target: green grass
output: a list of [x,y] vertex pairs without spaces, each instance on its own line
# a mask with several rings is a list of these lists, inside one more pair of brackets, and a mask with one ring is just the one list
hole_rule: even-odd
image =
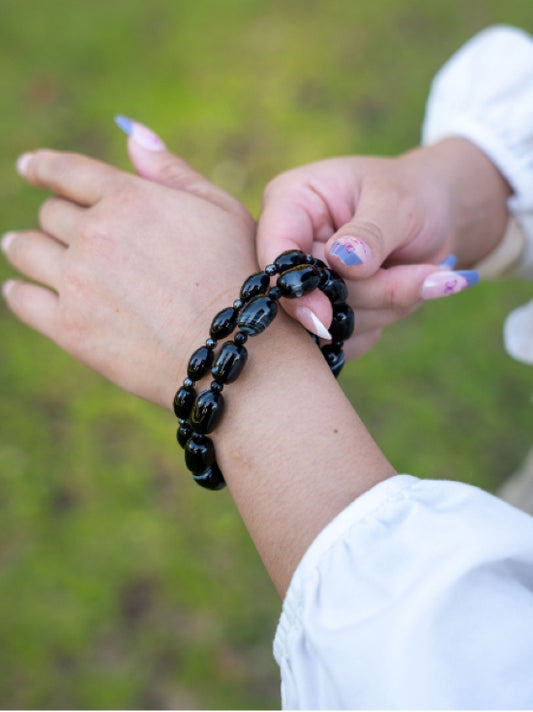
[[[173,418],[118,391],[15,321],[1,305],[0,406],[0,700],[5,708],[266,708],[279,705],[278,674],[270,650],[280,605],[227,493],[212,496],[191,485],[173,441]],[[523,0],[450,0],[302,1],[230,0],[195,2],[108,0],[3,0],[0,10],[0,162],[3,230],[34,226],[42,194],[23,185],[12,169],[18,153],[43,145],[86,152],[127,168],[124,139],[112,123],[114,113],[129,114],[155,128],[171,147],[258,212],[264,182],[287,167],[342,153],[397,153],[416,143],[430,78],[450,53],[478,29],[499,21],[533,29],[533,6]],[[389,329],[378,348],[347,368],[341,382],[371,431],[399,470],[422,476],[456,478],[494,490],[520,463],[530,443],[533,389],[530,369],[507,358],[501,346],[501,325],[507,311],[530,297],[530,285],[483,285],[451,299],[427,305],[408,320]],[[1,279],[13,273],[2,263]]]

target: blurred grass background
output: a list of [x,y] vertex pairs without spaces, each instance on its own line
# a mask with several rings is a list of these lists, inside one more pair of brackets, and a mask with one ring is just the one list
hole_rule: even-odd
[[[279,706],[278,672],[270,654],[280,605],[227,493],[212,495],[192,486],[174,442],[174,417],[118,391],[13,319],[2,304],[0,308],[0,705],[5,708],[266,708]],[[124,138],[111,122],[116,112],[132,116],[154,128],[174,150],[241,199],[257,214],[263,185],[270,177],[294,165],[342,153],[397,153],[417,143],[430,78],[447,57],[475,31],[502,21],[533,30],[533,4],[527,0],[381,0],[369,1],[143,0],[0,0],[0,157],[2,230],[34,226],[43,194],[24,185],[12,168],[18,153],[41,146],[82,151],[127,168]],[[519,465],[532,441],[532,370],[508,358],[501,347],[501,325],[507,312],[530,297],[530,284],[481,285],[459,296],[426,305],[408,320],[389,329],[378,348],[346,369],[341,381],[369,428],[398,470],[422,476],[456,478],[494,490]],[[1,279],[14,273],[2,262]]]

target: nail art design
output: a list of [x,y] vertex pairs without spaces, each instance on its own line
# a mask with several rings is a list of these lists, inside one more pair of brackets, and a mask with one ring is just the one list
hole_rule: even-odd
[[442,268],[446,268],[446,267],[452,270],[454,269],[457,263],[457,259],[456,255],[452,254],[450,254],[443,260],[437,265]]
[[333,339],[331,335],[324,325],[318,318],[310,308],[306,307],[296,307],[295,312],[296,315],[306,329],[323,339],[329,340]]
[[166,147],[163,141],[151,130],[142,124],[122,115],[115,116],[115,122],[120,129],[130,136],[142,147],[150,151],[164,151]]
[[476,284],[479,280],[479,275],[477,271],[473,270],[466,270],[462,271],[445,271],[433,273],[426,278],[421,289],[421,296],[423,300],[428,300],[447,296],[462,291],[468,287]]
[[330,255],[337,257],[344,265],[349,266],[359,265],[366,261],[369,251],[368,246],[360,239],[349,237],[342,237],[334,242],[330,250]]

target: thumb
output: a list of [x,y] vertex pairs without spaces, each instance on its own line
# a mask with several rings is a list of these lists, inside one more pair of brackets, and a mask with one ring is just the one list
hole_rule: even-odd
[[120,115],[115,117],[116,124],[129,136],[128,145],[128,152],[135,171],[141,177],[168,187],[194,194],[225,209],[236,209],[238,201],[213,184],[195,170],[185,161],[169,151],[159,136],[146,126],[130,118]]
[[363,192],[352,220],[342,226],[327,242],[325,253],[327,261],[343,277],[349,279],[365,279],[375,274],[391,254],[414,237],[416,233],[416,222],[413,218],[414,214],[412,200],[389,193],[384,188]]

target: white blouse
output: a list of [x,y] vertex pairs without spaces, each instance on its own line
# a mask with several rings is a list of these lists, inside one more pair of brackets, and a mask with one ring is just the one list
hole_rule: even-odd
[[[282,704],[287,709],[533,709],[533,518],[475,487],[456,482],[423,480],[399,474],[369,490],[335,518],[312,543],[295,572],[284,602],[273,651],[281,670]],[[433,84],[424,125],[424,140],[429,143],[447,135],[464,135],[483,149],[500,169],[515,190],[508,206],[525,230],[528,247],[518,269],[533,276],[533,183],[533,42],[523,31],[502,27],[485,30],[469,42],[441,69]]]

